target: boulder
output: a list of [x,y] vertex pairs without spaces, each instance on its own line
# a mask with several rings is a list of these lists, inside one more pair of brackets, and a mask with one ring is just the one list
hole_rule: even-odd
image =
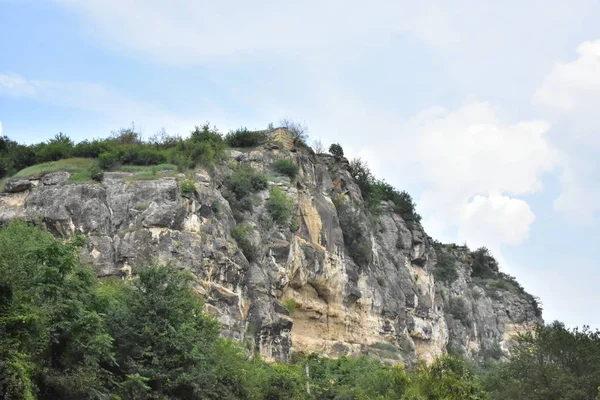
[[12,179],[14,180],[10,180],[5,183],[5,191],[10,193],[14,193],[21,192],[28,190],[32,187],[32,182],[27,179]]
[[67,182],[70,177],[70,173],[68,172],[53,172],[47,174],[42,177],[41,182],[44,186],[49,186],[62,184],[66,182]]

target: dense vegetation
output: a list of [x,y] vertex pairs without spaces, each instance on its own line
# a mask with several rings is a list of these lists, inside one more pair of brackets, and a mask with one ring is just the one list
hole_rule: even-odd
[[15,220],[0,230],[0,399],[294,399],[460,400],[469,399],[554,399],[587,400],[597,398],[600,381],[600,334],[587,328],[570,330],[558,323],[538,327],[536,331],[520,335],[508,363],[495,362],[491,356],[484,365],[476,366],[454,356],[443,356],[430,365],[420,364],[415,370],[407,371],[400,365],[390,366],[366,357],[330,359],[297,353],[290,364],[266,363],[231,341],[219,337],[218,323],[204,313],[202,301],[194,291],[195,279],[190,273],[159,265],[140,266],[131,280],[98,279],[90,268],[80,262],[78,255],[85,239],[77,235],[66,243],[37,228]]
[[381,201],[390,201],[394,204],[393,211],[400,215],[408,222],[413,222],[420,223],[421,217],[416,211],[416,205],[410,195],[405,191],[399,191],[385,181],[376,179],[366,163],[359,158],[356,158],[350,164],[351,174],[360,188],[363,199],[368,209],[376,215],[380,212]]

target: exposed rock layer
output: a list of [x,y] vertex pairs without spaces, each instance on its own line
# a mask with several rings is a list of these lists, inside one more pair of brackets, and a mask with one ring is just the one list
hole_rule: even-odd
[[[506,351],[510,346],[512,334],[527,329],[540,320],[529,296],[503,287],[490,289],[489,282],[472,280],[470,253],[466,248],[440,245],[427,236],[419,224],[407,222],[394,212],[391,204],[384,203],[376,219],[361,211],[363,228],[371,240],[370,261],[359,265],[349,255],[333,198],[345,197],[357,213],[361,208],[361,192],[349,173],[349,164],[293,146],[283,132],[278,132],[279,145],[268,144],[247,152],[229,151],[229,160],[210,173],[201,170],[187,177],[195,182],[195,193],[182,192],[175,177],[136,181],[127,173],[106,173],[103,184],[65,184],[69,174],[54,174],[35,181],[21,180],[7,183],[7,189],[16,193],[0,194],[0,220],[5,221],[18,217],[40,223],[55,235],[63,237],[79,232],[88,236],[89,241],[84,255],[101,276],[130,274],[131,266],[153,259],[190,270],[197,276],[197,291],[207,298],[206,309],[222,323],[224,335],[239,340],[268,359],[289,359],[291,351],[316,352],[328,356],[366,353],[393,361],[414,364],[418,358],[430,359],[447,351],[449,347],[467,356],[481,355],[499,345]],[[251,239],[260,246],[259,256],[249,262],[230,235],[236,223],[230,205],[223,196],[223,180],[230,172],[231,162],[248,164],[269,175],[269,186],[278,186],[294,199],[297,231],[273,223],[265,207],[269,191],[255,194],[253,212],[245,212],[244,219],[255,228]],[[442,254],[451,255],[456,262],[458,277],[451,285],[434,280],[435,265]],[[276,156],[291,159],[301,167],[298,177],[293,180],[273,173],[270,166]],[[461,315],[456,318],[456,303],[461,305]]]

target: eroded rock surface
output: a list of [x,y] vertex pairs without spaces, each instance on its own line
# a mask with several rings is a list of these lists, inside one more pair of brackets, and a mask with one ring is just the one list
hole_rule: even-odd
[[[395,362],[414,364],[418,358],[431,359],[451,348],[469,357],[484,353],[496,345],[508,351],[512,334],[528,329],[541,319],[529,295],[472,279],[470,252],[465,248],[436,244],[417,223],[406,221],[393,211],[392,204],[383,203],[377,219],[365,217],[362,228],[372,244],[367,262],[356,263],[346,248],[335,199],[343,198],[358,211],[362,201],[361,192],[350,175],[347,160],[336,161],[330,156],[316,156],[304,148],[295,148],[284,132],[276,131],[277,144],[268,144],[246,152],[228,151],[229,159],[212,172],[197,171],[187,177],[195,183],[195,192],[183,194],[175,177],[135,181],[128,173],[107,173],[102,184],[65,184],[69,174],[55,174],[41,178],[42,185],[35,186],[28,180],[7,183],[8,190],[20,193],[0,195],[0,220],[5,221],[18,217],[37,222],[59,237],[81,232],[90,238],[84,256],[95,267],[100,276],[129,276],[134,265],[154,260],[192,271],[197,278],[196,291],[207,299],[206,308],[222,325],[224,335],[240,341],[267,359],[288,360],[292,351],[315,352],[328,356],[368,354]],[[260,249],[256,258],[247,259],[232,238],[231,231],[236,224],[230,205],[223,195],[224,179],[230,172],[230,162],[246,163],[270,176],[269,186],[279,186],[294,202],[294,233],[288,224],[279,225],[272,222],[265,207],[268,191],[255,194],[253,211],[245,213],[245,222],[254,227],[252,239]],[[456,260],[458,278],[451,283],[436,281],[434,275],[439,258],[445,254]],[[272,173],[271,162],[278,157],[291,159],[301,167],[295,180]],[[462,309],[458,319],[455,308],[459,302]]]

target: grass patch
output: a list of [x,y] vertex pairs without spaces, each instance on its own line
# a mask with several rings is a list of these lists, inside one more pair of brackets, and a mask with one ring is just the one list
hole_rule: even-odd
[[297,176],[299,169],[298,165],[297,165],[291,160],[281,158],[277,158],[272,164],[272,168],[279,173],[288,176],[291,180]]
[[5,184],[8,180],[8,178],[2,178],[4,179],[0,179],[0,192],[4,192],[5,190]]
[[[74,175],[79,174],[80,178],[85,171],[89,171],[93,166],[96,160],[89,158],[71,158],[62,160],[43,163],[31,166],[23,169],[16,173],[12,178],[23,178],[40,177],[48,173],[55,172],[68,172]],[[89,180],[91,180],[91,176],[88,174]]]
[[248,260],[253,261],[256,257],[258,252],[258,248],[252,243],[249,237],[252,233],[254,229],[251,225],[247,224],[239,224],[234,227],[231,231],[232,236],[237,243],[242,252]]
[[195,190],[195,186],[193,182],[188,180],[183,180],[185,181],[180,182],[180,188],[183,193],[193,193]]
[[294,314],[297,309],[297,304],[295,300],[291,298],[289,298],[282,301],[283,306],[287,309],[291,317]]
[[159,172],[165,170],[170,170],[174,172],[177,170],[177,166],[173,164],[164,163],[160,164],[151,166],[127,165],[122,165],[114,168],[115,171],[127,172],[138,173],[146,173],[155,171]]
[[266,204],[266,208],[275,222],[280,223],[285,223],[290,219],[294,202],[291,198],[288,197],[284,191],[279,188],[275,187],[270,190],[270,197]]

